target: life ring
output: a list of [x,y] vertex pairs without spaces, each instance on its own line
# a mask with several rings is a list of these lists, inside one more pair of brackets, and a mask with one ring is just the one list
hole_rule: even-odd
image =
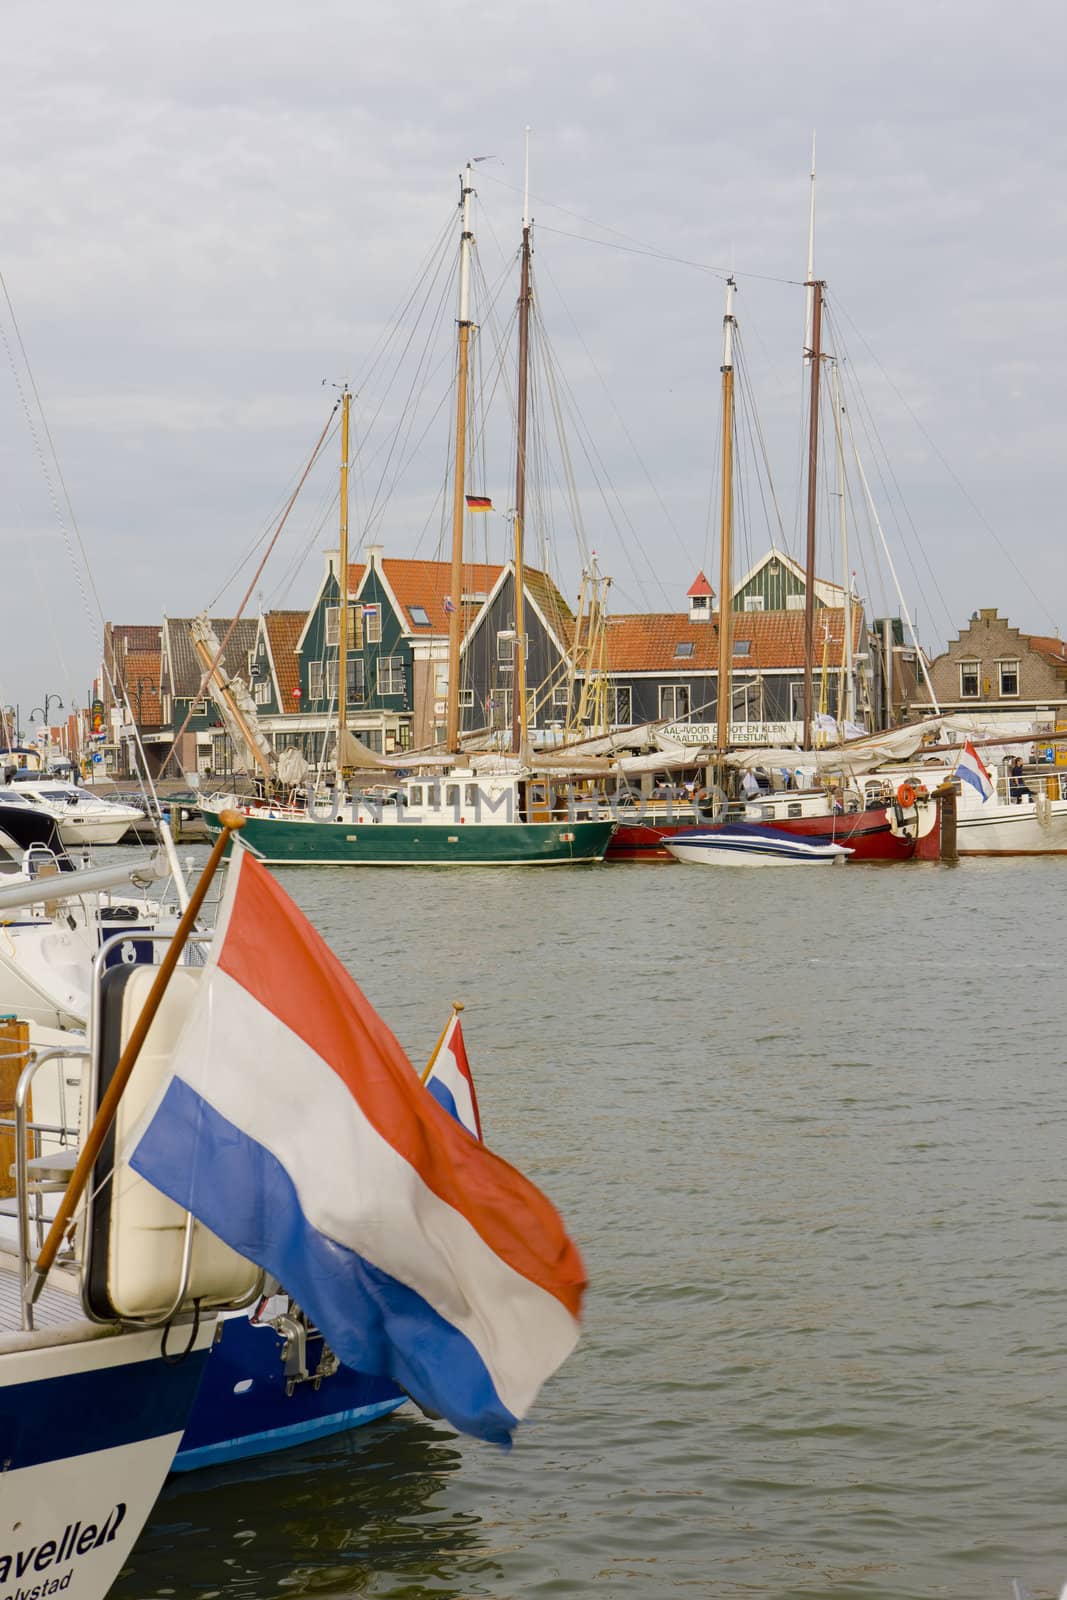
[[909,783],[905,782],[900,785],[896,792],[896,797],[899,804],[903,809],[910,809],[916,804],[916,789]]

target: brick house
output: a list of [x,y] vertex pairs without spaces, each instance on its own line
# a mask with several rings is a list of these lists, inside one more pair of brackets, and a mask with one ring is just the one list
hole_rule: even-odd
[[[1026,634],[999,615],[995,607],[977,610],[946,651],[932,660],[929,669],[934,691],[943,712],[984,712],[1001,721],[1035,721],[1050,726],[1067,720],[1067,644],[1059,638]],[[925,689],[918,691],[913,705],[916,715],[928,714],[931,708]]]

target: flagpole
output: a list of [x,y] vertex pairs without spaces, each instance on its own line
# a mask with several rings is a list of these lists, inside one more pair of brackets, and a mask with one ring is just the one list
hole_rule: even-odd
[[222,829],[161,962],[146,1000],[103,1097],[37,1261],[24,1290],[24,1298],[30,1306],[36,1301],[110,1129],[121,1098],[185,945],[193,929],[207,892],[231,836],[245,826],[245,818],[238,812],[227,809],[218,813]]
[[438,1038],[426,1067],[422,1072],[420,1081],[424,1084],[428,1082],[441,1049],[450,1027],[457,1017],[465,1008],[462,1002],[452,1001],[452,1012]]

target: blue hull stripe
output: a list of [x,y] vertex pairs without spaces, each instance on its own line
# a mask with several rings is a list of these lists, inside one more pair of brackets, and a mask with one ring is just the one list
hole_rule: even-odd
[[457,1426],[475,1436],[507,1445],[517,1420],[500,1399],[474,1344],[413,1290],[312,1226],[303,1214],[297,1192],[287,1171],[268,1150],[218,1113],[179,1078],[174,1078],[132,1157],[131,1166],[180,1205],[188,1209],[233,1248],[273,1274],[321,1329],[341,1360],[361,1372],[389,1377],[428,1410],[447,1415]]
[[[183,1432],[209,1353],[204,1349],[171,1366],[159,1359],[124,1364],[0,1388],[0,1463],[19,1469]],[[176,1328],[172,1339],[180,1347],[182,1328]]]
[[369,1423],[394,1411],[400,1402],[394,1399],[330,1414],[322,1417],[246,1435],[189,1450],[180,1450],[172,1466],[172,1472],[183,1472],[226,1463],[294,1447]]

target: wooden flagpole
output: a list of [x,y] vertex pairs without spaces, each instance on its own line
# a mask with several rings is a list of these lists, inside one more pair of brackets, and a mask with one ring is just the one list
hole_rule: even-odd
[[222,829],[157,971],[153,984],[99,1107],[37,1261],[24,1289],[24,1297],[31,1306],[36,1301],[110,1129],[121,1098],[185,945],[193,929],[208,889],[232,835],[244,826],[246,820],[240,813],[227,809],[218,813]]

